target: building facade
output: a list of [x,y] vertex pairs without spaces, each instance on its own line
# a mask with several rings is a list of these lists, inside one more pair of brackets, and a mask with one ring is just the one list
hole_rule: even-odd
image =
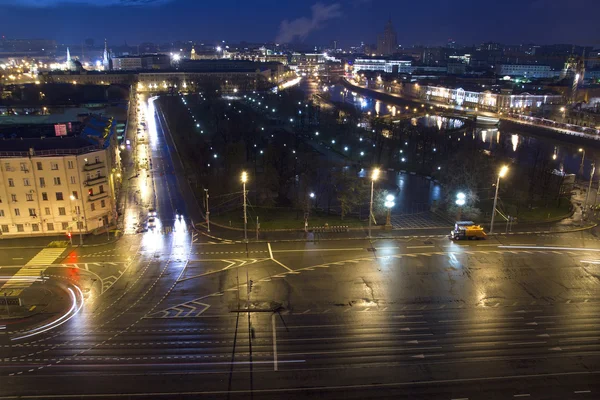
[[500,76],[515,76],[531,78],[552,78],[560,76],[560,71],[553,71],[549,65],[527,64],[500,64],[496,66],[496,74]]
[[87,233],[116,223],[117,213],[115,194],[120,184],[121,169],[116,136],[114,132],[115,121],[93,116],[80,136],[63,138],[27,139],[5,140],[0,153],[0,236],[28,236]]
[[550,94],[543,94],[543,95],[524,93],[517,94],[503,93],[499,94],[488,91],[477,92],[464,90],[463,88],[450,88],[438,86],[421,85],[416,84],[406,84],[403,89],[404,93],[408,95],[430,101],[434,101],[455,106],[473,109],[487,110],[497,112],[506,112],[518,109],[526,109],[533,110],[538,109],[546,105],[556,105],[565,104],[565,99],[562,95]]
[[384,58],[357,58],[354,62],[354,71],[357,72],[362,70],[375,71],[381,71],[387,73],[408,73],[412,72],[411,67],[413,61],[401,60],[395,60]]

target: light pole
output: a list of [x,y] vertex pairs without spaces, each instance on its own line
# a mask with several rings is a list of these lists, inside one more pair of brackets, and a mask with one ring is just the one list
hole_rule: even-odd
[[455,204],[458,206],[458,210],[457,221],[461,221],[462,215],[462,207],[465,205],[466,201],[466,196],[464,193],[460,192],[458,194],[457,192]]
[[244,223],[244,239],[246,243],[248,242],[247,235],[247,212],[246,191],[247,173],[244,171],[241,176],[241,180],[243,184],[243,201]]
[[378,179],[380,171],[377,167],[372,171],[371,180],[371,185],[370,202],[369,215],[368,234],[369,240],[371,237],[371,223],[373,216],[373,208],[374,186],[374,182]]
[[595,163],[593,163],[591,164],[592,168],[590,174],[589,184],[588,189],[585,200],[584,205],[582,212],[581,218],[581,222],[583,222],[584,213],[586,212],[589,195],[590,191],[591,191],[592,181],[595,171]]
[[385,224],[386,229],[390,230],[392,229],[391,218],[391,208],[395,206],[395,201],[394,203],[395,198],[393,194],[389,194],[386,196],[386,200],[384,204],[387,209],[386,226]]
[[491,220],[490,230],[490,234],[493,234],[493,230],[494,220],[496,210],[498,193],[499,187],[500,178],[503,178],[506,174],[508,170],[508,166],[503,166],[500,170],[498,174],[496,186],[495,196],[494,198],[492,215]]
[[311,206],[310,199],[314,199],[315,198],[315,194],[314,192],[310,192],[307,197],[306,207],[305,218],[305,233],[308,232],[308,219],[310,211]]
[[[80,210],[79,206],[75,205],[76,209],[77,220],[77,224],[79,232],[80,240],[80,245],[83,245],[82,230],[81,231],[80,219]],[[74,195],[70,195],[70,199],[71,201],[75,201],[76,199]],[[82,222],[81,222],[82,225],[84,223]]]
[[579,169],[578,175],[583,176],[583,171],[585,156],[585,149],[583,148],[579,148],[578,151],[582,153],[582,156]]
[[204,190],[206,194],[206,214],[207,232],[211,233],[210,232],[210,221],[209,214],[210,216],[209,205],[209,196],[208,189],[204,189]]

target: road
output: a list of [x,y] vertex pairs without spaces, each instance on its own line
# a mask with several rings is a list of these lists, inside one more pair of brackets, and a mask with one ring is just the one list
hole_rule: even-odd
[[[474,242],[452,243],[442,237],[304,242],[230,243],[190,231],[192,206],[185,200],[173,153],[161,125],[148,121],[151,173],[143,172],[131,186],[139,201],[126,204],[126,220],[142,221],[150,206],[157,208],[159,227],[154,231],[126,235],[115,244],[66,250],[46,271],[52,281],[33,285],[81,286],[84,296],[74,298],[77,309],[49,330],[39,333],[39,318],[60,319],[61,311],[37,315],[38,320],[0,324],[0,398],[178,398],[279,399],[283,398],[506,399],[598,399],[600,391],[600,325],[599,308],[600,244],[593,231],[558,234],[518,234]],[[11,274],[23,267],[16,262],[2,267],[2,274]],[[184,220],[175,219],[176,208],[184,213]],[[69,296],[64,296],[65,312],[70,310]],[[24,263],[34,255],[23,253]]]

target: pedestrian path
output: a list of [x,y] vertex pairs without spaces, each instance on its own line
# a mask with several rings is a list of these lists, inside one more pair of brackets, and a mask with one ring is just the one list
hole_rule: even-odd
[[15,297],[20,295],[24,289],[28,288],[35,280],[42,277],[44,272],[66,249],[65,247],[61,247],[57,248],[47,248],[43,249],[38,253],[21,268],[9,279],[4,284],[0,289],[0,296]]

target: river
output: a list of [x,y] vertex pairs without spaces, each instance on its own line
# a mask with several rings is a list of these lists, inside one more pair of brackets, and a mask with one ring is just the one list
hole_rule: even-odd
[[[589,178],[593,163],[598,157],[598,151],[592,148],[584,149],[574,144],[528,134],[524,131],[515,128],[503,130],[502,123],[498,126],[477,126],[467,129],[460,129],[465,123],[459,119],[434,116],[412,119],[411,123],[431,127],[437,127],[441,132],[450,130],[445,140],[458,140],[467,145],[474,146],[490,154],[510,158],[516,163],[532,164],[534,160],[541,152],[553,168],[568,174],[578,174],[584,151],[583,176]],[[393,174],[390,172],[387,176],[387,180],[396,184],[400,190],[396,202],[396,212],[405,213],[413,213],[423,211],[435,201],[439,201],[443,195],[442,190],[436,182],[425,177],[399,172]],[[402,117],[396,106],[353,92],[340,85],[319,86],[315,81],[305,79],[299,85],[309,98],[314,93],[328,93],[332,102],[342,102],[353,105],[363,112],[381,116],[390,115],[392,119]]]

